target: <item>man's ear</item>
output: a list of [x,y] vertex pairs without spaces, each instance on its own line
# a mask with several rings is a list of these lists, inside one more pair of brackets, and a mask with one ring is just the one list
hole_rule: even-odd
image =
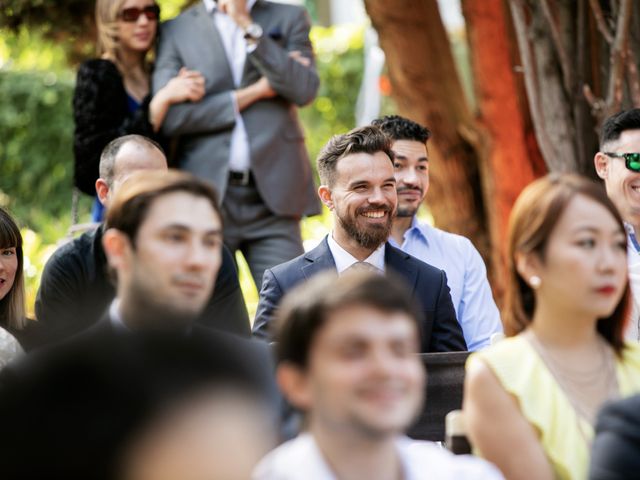
[[609,168],[609,164],[610,158],[606,155],[601,152],[597,152],[594,158],[594,164],[597,175],[602,179],[605,180],[608,178]]
[[333,210],[334,208],[331,191],[329,187],[325,185],[321,185],[318,189],[318,193],[319,197],[323,204],[329,208],[329,210]]
[[308,411],[312,405],[312,396],[308,380],[308,374],[302,370],[299,366],[294,365],[289,362],[283,362],[278,367],[276,373],[276,379],[279,387],[289,402],[297,408],[303,411]]
[[112,228],[105,231],[102,238],[102,243],[109,266],[115,269],[119,269],[128,264],[128,260],[131,252],[131,245],[127,236],[122,231]]
[[103,206],[105,206],[109,192],[109,187],[104,179],[98,178],[95,183],[95,187],[98,199]]

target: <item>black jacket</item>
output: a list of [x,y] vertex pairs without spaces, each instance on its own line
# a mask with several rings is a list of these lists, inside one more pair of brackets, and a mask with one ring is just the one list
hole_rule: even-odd
[[163,139],[154,133],[148,118],[148,108],[151,97],[147,96],[138,110],[132,113],[127,107],[127,97],[122,77],[116,66],[111,61],[100,59],[94,59],[84,62],[79,68],[73,100],[73,109],[75,125],[74,140],[74,153],[75,159],[74,184],[84,193],[95,196],[95,182],[98,178],[99,160],[102,151],[109,142],[121,136],[129,134],[139,134],[163,143]]
[[[48,341],[61,340],[81,331],[92,325],[100,319],[115,296],[115,288],[109,280],[107,269],[107,262],[101,242],[103,230],[102,226],[95,230],[84,234],[59,248],[51,257],[45,266],[35,304],[36,317],[48,334]],[[197,323],[244,336],[250,336],[250,326],[232,255],[227,248],[223,246],[222,263],[211,299]]]
[[610,403],[603,408],[599,414],[596,426],[596,435],[592,445],[592,453],[589,480],[611,480],[634,479],[640,477],[640,394],[632,397]]

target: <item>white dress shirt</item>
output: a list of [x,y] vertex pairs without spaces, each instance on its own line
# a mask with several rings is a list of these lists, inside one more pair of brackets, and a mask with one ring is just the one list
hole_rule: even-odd
[[[333,238],[333,231],[328,236],[328,245],[335,262],[338,274],[342,274],[347,269],[359,261],[348,252],[341,247]],[[385,243],[383,242],[372,254],[363,261],[375,267],[383,273],[385,270]]]
[[[415,441],[403,436],[398,436],[395,442],[402,467],[404,480],[499,480],[504,478],[496,467],[484,460],[470,455],[455,455],[431,442]],[[253,473],[252,480],[337,480],[336,475],[327,463],[314,438],[310,433],[303,433],[296,438],[285,443],[269,453],[258,465]]]
[[[203,0],[207,12],[213,15],[214,22],[221,38],[236,88],[241,84],[247,52],[253,50],[257,46],[248,44],[244,37],[244,31],[226,14],[219,11],[214,0]],[[243,120],[235,99],[235,93],[231,92],[235,109],[235,124],[231,136],[229,166],[230,171],[248,171],[250,167],[250,148],[248,136]],[[250,11],[257,0],[247,0],[247,11]]]

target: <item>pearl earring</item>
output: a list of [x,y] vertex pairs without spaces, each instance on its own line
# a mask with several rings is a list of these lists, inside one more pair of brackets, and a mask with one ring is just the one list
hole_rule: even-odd
[[541,279],[539,276],[533,275],[535,276],[531,276],[529,280],[529,283],[532,289],[536,289],[540,287],[541,283]]

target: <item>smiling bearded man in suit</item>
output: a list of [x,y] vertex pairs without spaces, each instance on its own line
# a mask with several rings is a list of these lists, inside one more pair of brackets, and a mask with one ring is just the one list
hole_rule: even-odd
[[318,158],[318,170],[322,183],[318,191],[320,199],[332,212],[334,223],[333,231],[314,249],[288,262],[265,271],[254,327],[254,336],[269,338],[268,325],[283,295],[297,284],[322,271],[334,269],[340,274],[349,269],[368,269],[382,273],[392,271],[423,307],[421,351],[428,352],[466,350],[466,345],[453,308],[445,272],[418,260],[387,243],[397,205],[396,181],[394,177],[393,154],[389,138],[377,127],[367,126],[333,137],[323,149]]

